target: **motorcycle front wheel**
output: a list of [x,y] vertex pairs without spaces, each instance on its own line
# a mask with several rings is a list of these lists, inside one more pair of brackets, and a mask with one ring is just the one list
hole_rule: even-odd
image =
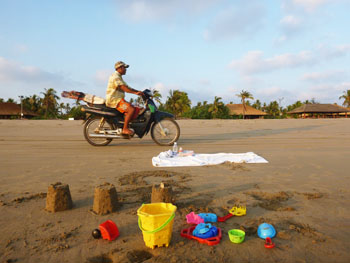
[[100,137],[101,138],[93,136],[104,135],[104,132],[109,130],[113,130],[113,129],[112,125],[100,117],[95,117],[97,118],[92,118],[87,121],[84,126],[84,136],[88,143],[94,146],[105,146],[109,144],[113,139]]
[[174,144],[178,139],[180,135],[180,130],[179,126],[176,121],[170,118],[165,118],[160,121],[156,123],[153,124],[151,130],[151,136],[154,142],[162,146],[170,146]]

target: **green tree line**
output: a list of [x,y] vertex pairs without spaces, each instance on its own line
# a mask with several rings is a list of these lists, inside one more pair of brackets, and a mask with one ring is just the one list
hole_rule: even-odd
[[[222,102],[222,98],[215,96],[210,104],[208,101],[198,102],[194,107],[187,93],[179,90],[171,90],[164,103],[162,101],[162,96],[157,90],[153,89],[154,99],[158,104],[160,110],[169,112],[175,115],[176,118],[207,119],[220,119],[245,118],[245,114],[247,110],[247,105],[267,113],[266,118],[286,118],[288,112],[305,104],[313,104],[318,103],[315,99],[307,100],[303,102],[299,101],[285,107],[281,107],[281,99],[278,101],[272,101],[268,103],[263,103],[257,99],[255,100],[252,94],[248,91],[242,90],[237,96],[240,100],[243,106],[243,115],[235,116],[230,115],[228,107]],[[23,108],[36,114],[38,119],[55,119],[60,118],[64,119],[69,118],[81,119],[85,117],[84,113],[80,109],[81,105],[77,100],[74,105],[67,103],[59,103],[60,99],[55,90],[51,88],[45,90],[38,95],[34,95],[22,98],[22,102]],[[339,99],[343,100],[343,106],[350,107],[350,90],[345,90]],[[140,96],[135,102],[132,98],[131,103],[142,104]],[[9,98],[6,102],[10,102],[14,103],[15,99]],[[0,102],[5,102],[1,97]]]
[[[20,103],[22,103],[23,109],[31,112],[37,115],[33,119],[65,119],[70,118],[81,119],[85,117],[85,115],[80,109],[80,104],[77,100],[74,105],[67,103],[59,103],[60,98],[55,90],[51,88],[48,89],[46,89],[38,95],[35,94],[31,96],[22,97]],[[5,101],[4,99],[0,98],[0,102],[6,102],[15,103],[16,101],[11,98]]]

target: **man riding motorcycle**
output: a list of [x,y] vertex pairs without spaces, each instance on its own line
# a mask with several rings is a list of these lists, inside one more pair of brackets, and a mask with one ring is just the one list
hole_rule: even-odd
[[129,129],[129,123],[132,119],[135,112],[135,108],[128,102],[124,100],[125,92],[130,93],[141,96],[144,96],[143,92],[134,89],[128,86],[126,82],[123,80],[122,75],[126,75],[126,69],[130,66],[121,61],[115,62],[115,72],[110,76],[106,92],[106,106],[112,108],[116,108],[120,112],[124,114],[124,124],[122,134],[128,135],[132,135],[133,131]]

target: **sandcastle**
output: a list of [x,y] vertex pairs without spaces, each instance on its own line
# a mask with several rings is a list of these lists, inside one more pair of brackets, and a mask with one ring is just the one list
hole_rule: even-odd
[[94,213],[99,215],[103,215],[116,211],[118,207],[118,201],[116,189],[114,185],[109,183],[104,183],[104,184],[97,186],[95,189],[94,195],[93,210]]
[[57,182],[57,183],[52,184],[48,187],[48,191],[46,199],[46,210],[50,212],[55,212],[67,210],[71,209],[73,206],[72,198],[71,197],[69,187],[67,184],[62,184],[61,182]]
[[161,183],[159,184],[161,185],[153,185],[152,190],[151,203],[163,202],[166,203],[174,203],[174,195],[171,187],[169,184]]

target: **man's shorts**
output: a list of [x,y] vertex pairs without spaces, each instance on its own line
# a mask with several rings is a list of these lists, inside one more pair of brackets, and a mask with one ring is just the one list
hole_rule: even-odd
[[127,109],[132,105],[123,99],[122,98],[116,107],[117,110],[122,113],[124,113],[128,110]]

